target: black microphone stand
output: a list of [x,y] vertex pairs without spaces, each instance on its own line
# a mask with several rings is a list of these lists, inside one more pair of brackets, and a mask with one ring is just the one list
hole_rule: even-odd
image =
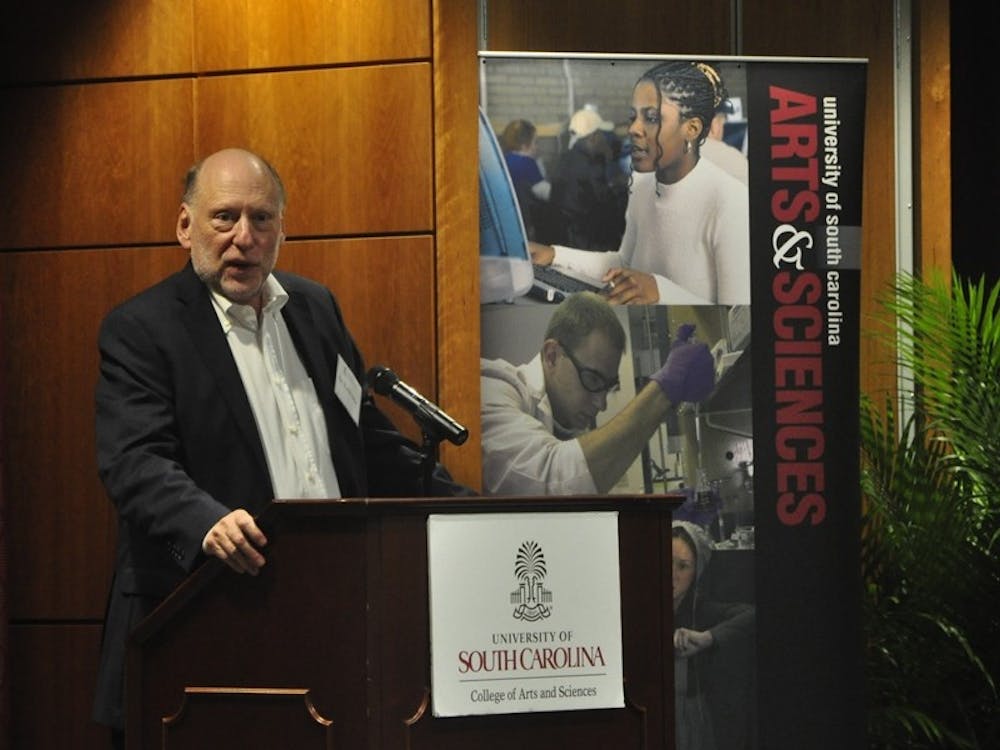
[[432,492],[434,470],[438,460],[439,454],[439,446],[442,438],[432,430],[422,425],[423,479],[425,496],[431,496]]
[[385,367],[377,366],[370,369],[365,379],[376,394],[390,397],[408,411],[419,426],[423,435],[422,448],[422,467],[424,494],[429,497],[432,491],[434,471],[438,460],[440,443],[444,438],[457,445],[464,443],[468,436],[468,430],[399,380],[395,373]]
[[421,412],[412,414],[414,421],[420,426],[422,437],[422,461],[424,492],[424,496],[432,496],[434,472],[439,458],[439,447],[441,442],[446,439],[458,445],[464,442],[467,435],[465,431],[457,437],[448,432],[446,428],[430,416]]

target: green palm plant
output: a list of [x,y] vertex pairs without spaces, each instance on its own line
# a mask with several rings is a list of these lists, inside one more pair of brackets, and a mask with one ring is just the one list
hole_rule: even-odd
[[863,395],[861,403],[862,490],[865,502],[862,547],[869,745],[873,748],[1000,748],[1000,727],[997,682],[1000,677],[1000,560],[998,538],[1000,499],[1000,285],[988,291],[983,283],[953,277],[950,283],[900,275],[882,300],[885,327],[879,330],[896,352],[902,379],[900,399],[887,398],[882,405]]

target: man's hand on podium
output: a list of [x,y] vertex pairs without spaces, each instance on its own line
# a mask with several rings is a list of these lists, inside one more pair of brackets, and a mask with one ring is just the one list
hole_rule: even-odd
[[230,568],[239,573],[257,574],[266,561],[259,549],[267,544],[266,537],[256,524],[252,516],[245,509],[237,509],[222,517],[208,532],[202,542],[202,548],[205,554],[217,557],[225,562]]

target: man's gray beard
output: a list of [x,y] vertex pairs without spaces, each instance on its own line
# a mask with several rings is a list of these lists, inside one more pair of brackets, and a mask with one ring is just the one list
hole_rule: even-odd
[[211,273],[200,271],[195,267],[196,275],[206,286],[234,304],[248,305],[253,298],[262,291],[264,284],[261,285],[260,289],[255,293],[248,294],[246,299],[235,299],[223,289],[221,281],[223,270]]

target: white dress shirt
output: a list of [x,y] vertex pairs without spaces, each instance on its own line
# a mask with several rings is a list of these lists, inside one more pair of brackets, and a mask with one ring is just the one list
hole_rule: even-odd
[[341,496],[333,464],[324,415],[313,384],[295,348],[281,311],[289,296],[273,276],[268,276],[264,288],[264,302],[259,320],[252,306],[236,304],[212,290],[213,302],[242,379],[255,419],[266,457],[275,498],[328,498]]
[[626,225],[619,251],[598,252],[555,246],[554,267],[565,268],[599,278],[611,267],[625,267],[652,274],[656,280],[660,304],[708,304],[731,305],[750,303],[749,201],[747,186],[706,158],[702,158],[684,178],[670,185],[657,183],[654,173],[634,173],[626,213]]

